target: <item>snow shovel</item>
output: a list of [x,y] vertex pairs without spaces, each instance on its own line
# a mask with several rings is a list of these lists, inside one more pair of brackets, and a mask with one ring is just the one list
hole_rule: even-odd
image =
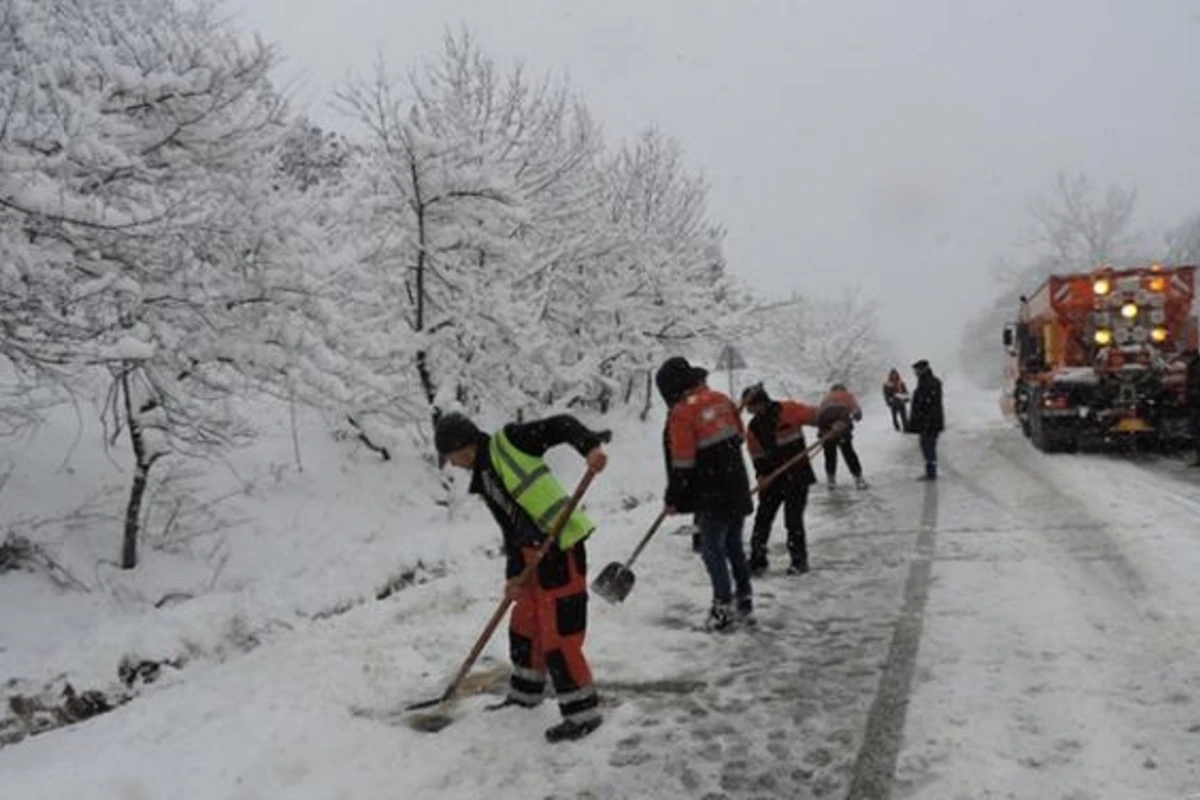
[[631,569],[633,563],[667,517],[666,509],[664,508],[624,564],[612,562],[607,565],[592,583],[592,590],[610,603],[621,603],[633,588],[635,576]]
[[[410,712],[433,707],[438,707],[430,712],[409,715],[407,721],[412,728],[425,732],[438,732],[453,721],[450,707],[467,675],[513,602],[507,595],[501,601],[475,642],[470,652],[446,690],[439,697],[405,706],[405,711]],[[517,579],[520,585],[524,585],[531,577],[539,563],[552,546],[556,544],[558,537],[589,487],[596,474],[594,470],[588,468],[532,560],[525,567]]]

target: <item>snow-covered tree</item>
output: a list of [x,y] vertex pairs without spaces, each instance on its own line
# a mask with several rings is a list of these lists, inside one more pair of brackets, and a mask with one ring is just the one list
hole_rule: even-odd
[[1089,270],[1102,263],[1118,264],[1135,256],[1142,240],[1133,227],[1137,190],[1111,185],[1101,192],[1086,175],[1059,173],[1051,192],[1031,200],[1028,209],[1032,230],[1023,238],[1021,256],[1016,259],[999,259],[992,269],[999,293],[994,302],[966,326],[959,352],[960,365],[970,377],[983,386],[999,386],[1005,359],[1000,337],[1003,325],[1016,319],[1020,296],[1032,293],[1050,274]]
[[1038,255],[1025,271],[1047,269],[1052,272],[1088,270],[1099,264],[1130,257],[1135,251],[1140,239],[1133,227],[1137,196],[1136,189],[1111,185],[1101,193],[1084,173],[1071,175],[1059,172],[1052,193],[1033,199],[1028,212],[1034,230],[1026,242]]
[[762,324],[752,340],[759,351],[765,354],[766,366],[758,365],[754,378],[770,381],[785,393],[798,393],[810,398],[822,395],[833,383],[845,383],[852,391],[861,392],[873,385],[886,371],[891,353],[879,330],[879,311],[877,303],[855,289],[847,287],[832,295],[794,295],[790,300],[763,309],[757,316]]
[[519,67],[504,73],[463,34],[446,36],[442,54],[402,84],[379,70],[372,81],[355,84],[340,95],[346,107],[370,131],[366,168],[360,173],[359,218],[349,225],[373,245],[358,276],[346,288],[356,318],[391,332],[376,369],[434,413],[452,403],[498,407],[510,413],[547,404],[597,403],[602,408],[671,345],[718,328],[735,294],[725,277],[719,230],[705,219],[705,183],[684,170],[678,144],[653,131],[612,158],[603,159],[601,139],[585,108],[562,85],[529,79]]
[[602,408],[615,390],[632,399],[634,383],[666,356],[684,352],[696,355],[711,341],[739,337],[744,313],[753,305],[748,292],[728,275],[722,249],[723,231],[709,219],[707,209],[708,186],[703,176],[687,170],[679,143],[652,126],[605,161],[600,170],[605,202],[600,223],[611,241],[594,265],[584,271],[561,307],[579,318],[573,329],[584,333],[590,360],[582,372],[598,384]]
[[1166,260],[1171,264],[1182,265],[1200,265],[1200,215],[1194,215],[1168,231],[1165,242],[1167,250]]
[[[260,224],[256,213],[270,178],[269,155],[278,137],[283,106],[266,77],[275,60],[274,51],[258,42],[246,47],[210,3],[191,5],[167,0],[3,0],[0,9],[0,211],[0,353],[19,364],[108,366],[113,379],[110,405],[130,439],[136,462],[122,566],[134,567],[138,507],[148,469],[164,451],[189,451],[232,440],[243,430],[227,399],[241,384],[241,362],[261,358],[246,332],[254,330],[271,284],[269,259],[280,230]],[[150,412],[162,442],[146,442]]]

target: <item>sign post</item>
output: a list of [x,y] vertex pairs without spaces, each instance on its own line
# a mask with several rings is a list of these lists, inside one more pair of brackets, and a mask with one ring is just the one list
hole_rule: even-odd
[[735,403],[739,400],[735,394],[734,381],[734,373],[739,369],[744,369],[747,365],[739,351],[732,344],[726,343],[721,350],[714,368],[726,370],[728,375],[729,396]]

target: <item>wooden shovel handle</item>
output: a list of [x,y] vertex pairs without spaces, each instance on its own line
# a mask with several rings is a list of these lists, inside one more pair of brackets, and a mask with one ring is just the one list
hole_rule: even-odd
[[625,563],[624,568],[628,570],[652,537],[667,517],[667,510],[664,508],[659,514],[650,528],[639,542],[635,549]]
[[[597,473],[589,467],[581,479],[572,495],[534,556],[518,576],[517,581],[522,586],[526,583],[542,559],[552,546],[556,544],[558,537],[589,487]],[[441,697],[441,701],[445,702],[452,698],[498,626],[513,602],[506,594],[493,613],[454,678]]]
[[804,451],[798,454],[773,471],[760,481],[751,492],[752,495],[764,490],[777,478],[803,461],[810,459],[817,451],[827,443],[841,436],[846,427],[844,422],[838,420],[825,435],[821,437]]

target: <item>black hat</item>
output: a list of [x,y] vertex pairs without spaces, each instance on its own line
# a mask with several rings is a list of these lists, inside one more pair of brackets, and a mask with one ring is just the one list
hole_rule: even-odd
[[450,453],[463,448],[477,441],[481,435],[480,429],[464,414],[457,412],[450,412],[440,416],[435,427],[435,444],[439,457],[439,467],[443,467],[446,462],[446,456]]
[[912,366],[913,370],[922,371],[929,369],[929,363],[926,359],[922,359],[913,363]]
[[686,358],[679,356],[675,356],[668,359],[661,365],[656,374],[655,381],[661,396],[668,405],[673,405],[679,401],[688,390],[703,383],[709,373],[705,369],[690,365]]
[[741,395],[741,402],[743,407],[769,402],[770,398],[762,383],[760,382],[744,389]]

